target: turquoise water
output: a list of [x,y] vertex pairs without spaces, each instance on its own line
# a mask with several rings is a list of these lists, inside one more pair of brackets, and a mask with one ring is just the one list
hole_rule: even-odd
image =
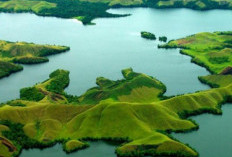
[[198,151],[200,155],[200,157],[231,157],[232,155],[232,118],[231,114],[232,112],[232,104],[226,104],[222,107],[223,111],[223,115],[221,116],[217,116],[209,114],[205,114],[193,117],[190,117],[193,119],[198,123],[200,127],[198,131],[190,132],[192,133],[177,134],[173,134],[174,137],[178,139],[183,143],[187,143]]
[[91,146],[91,147],[75,152],[68,154],[67,154],[63,151],[62,146],[61,144],[58,144],[50,148],[46,148],[41,150],[39,149],[35,149],[23,150],[21,155],[19,156],[22,157],[116,157],[115,150],[116,146],[102,141],[97,141],[99,142],[90,142]]
[[43,64],[25,66],[24,71],[14,74],[7,78],[0,80],[0,102],[6,101],[19,97],[19,89],[25,87],[33,85],[48,78],[49,73],[58,68],[70,70],[71,81],[70,86],[65,90],[69,93],[79,95],[88,89],[94,86],[96,77],[103,76],[112,79],[121,79],[121,69],[131,67],[136,71],[145,73],[154,76],[167,85],[167,95],[179,94],[193,92],[200,90],[208,89],[208,87],[200,83],[196,77],[209,74],[205,69],[190,63],[190,57],[179,54],[179,50],[173,50],[157,49],[158,42],[148,41],[140,37],[140,31],[146,30],[154,33],[158,36],[165,35],[170,39],[178,38],[195,33],[205,31],[222,31],[231,29],[232,21],[232,15],[231,11],[226,11],[216,10],[204,12],[181,9],[160,10],[142,8],[138,9],[127,9],[111,10],[111,12],[124,13],[130,13],[133,15],[123,18],[99,19],[95,20],[96,26],[84,26],[76,20],[55,18],[51,17],[41,17],[31,14],[12,14],[0,13],[0,39],[14,41],[24,41],[45,44],[57,44],[71,46],[71,51],[66,53],[49,57],[51,62]]
[[[24,87],[31,86],[48,78],[49,73],[59,68],[70,70],[70,86],[65,90],[71,94],[80,95],[89,88],[95,86],[95,79],[99,76],[103,76],[112,79],[122,79],[121,69],[131,67],[137,72],[142,72],[155,77],[163,82],[167,87],[167,91],[166,95],[171,95],[187,93],[208,89],[209,87],[200,83],[196,77],[209,74],[205,69],[194,64],[190,63],[191,58],[180,54],[178,49],[169,50],[161,49],[157,49],[158,41],[148,41],[140,37],[140,31],[149,31],[154,33],[158,36],[165,35],[169,39],[173,39],[182,37],[199,32],[208,31],[227,31],[232,29],[232,11],[215,10],[202,12],[185,9],[176,9],[162,10],[138,8],[136,9],[124,9],[110,10],[110,12],[119,13],[129,13],[133,15],[125,18],[97,19],[94,22],[98,25],[92,26],[83,26],[79,21],[68,19],[62,19],[50,17],[41,17],[31,14],[14,14],[0,13],[0,39],[12,41],[24,41],[42,44],[53,44],[66,45],[72,47],[69,52],[49,57],[50,62],[37,65],[25,65],[23,71],[13,74],[9,77],[0,80],[0,102],[14,99],[19,97],[19,89]],[[212,152],[208,150],[213,150],[213,155],[217,156],[228,157],[221,155],[223,151],[229,153],[231,135],[228,128],[228,134],[217,134],[218,138],[225,142],[224,145],[216,145],[211,141],[211,134],[219,132],[218,126],[214,128],[207,125],[217,118],[225,124],[221,127],[227,128],[225,123],[231,120],[229,114],[226,116],[218,116],[204,115],[200,116],[199,122],[202,127],[206,127],[210,133],[201,130],[192,133],[175,135],[180,140],[188,143],[195,148],[202,154],[201,157],[211,157]],[[114,151],[115,146],[102,143],[92,143],[92,147],[88,149],[68,155],[63,152],[60,145],[42,150],[36,149],[22,151],[22,157],[37,156],[54,156],[59,157],[72,156],[91,157],[90,154],[94,157],[115,157]],[[202,137],[209,138],[208,142],[201,142]],[[214,147],[218,146],[219,150]]]

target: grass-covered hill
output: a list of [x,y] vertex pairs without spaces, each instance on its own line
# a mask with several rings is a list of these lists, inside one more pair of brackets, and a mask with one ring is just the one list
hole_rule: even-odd
[[78,99],[81,104],[96,104],[100,102],[102,100],[109,99],[109,98],[113,100],[125,102],[150,102],[157,101],[161,99],[163,94],[166,90],[166,88],[164,84],[156,79],[151,77],[144,74],[134,72],[131,68],[122,70],[123,78],[125,79],[121,80],[114,81],[101,77],[97,78],[96,82],[98,86],[90,89],[85,93],[81,96]]
[[173,40],[168,43],[164,45],[158,46],[161,48],[181,48],[181,53],[184,54],[188,55],[192,57],[192,62],[197,63],[197,64],[207,68],[211,73],[215,74],[219,74],[223,72],[224,70],[229,68],[232,64],[232,32],[215,32],[213,33],[200,33],[189,36],[188,37],[176,40]]
[[[188,146],[172,138],[168,133],[171,131],[181,132],[193,130],[198,128],[197,124],[186,118],[187,116],[204,112],[209,112],[217,114],[221,113],[220,106],[224,101],[229,101],[232,95],[232,84],[222,87],[196,93],[177,96],[164,100],[160,99],[166,87],[156,79],[144,74],[136,73],[131,69],[126,69],[122,71],[124,79],[116,81],[112,81],[102,77],[97,79],[98,87],[89,90],[84,94],[78,97],[69,95],[64,92],[64,88],[68,86],[69,82],[69,72],[64,70],[57,70],[51,73],[48,80],[29,88],[24,88],[20,90],[20,99],[10,101],[0,106],[0,154],[5,157],[9,157],[18,154],[22,148],[41,147],[49,146],[57,142],[62,142],[64,150],[68,152],[87,147],[86,139],[92,139],[115,140],[123,142],[115,151],[120,156],[133,156],[156,155],[186,157],[194,157],[199,154]],[[142,92],[144,98],[137,97]],[[89,94],[91,90],[94,90],[95,94]],[[92,104],[83,104],[91,101]],[[80,101],[84,97],[85,101]]]
[[69,50],[69,47],[62,46],[44,45],[39,45],[31,43],[19,42],[12,42],[4,41],[0,40],[0,78],[7,76],[9,76],[11,73],[19,71],[23,69],[23,67],[14,63],[25,64],[33,64],[46,62],[49,60],[46,56],[55,54],[63,52]]
[[111,14],[106,12],[107,9],[114,7],[141,7],[164,8],[188,8],[200,10],[215,9],[232,9],[232,0],[187,0],[189,1],[183,0],[67,0],[8,0],[0,0],[0,12],[32,12],[38,15],[45,16],[53,16],[65,18],[74,18],[78,19],[84,23],[82,24],[91,24],[92,19],[99,17],[112,17],[123,16],[121,15],[117,15]]

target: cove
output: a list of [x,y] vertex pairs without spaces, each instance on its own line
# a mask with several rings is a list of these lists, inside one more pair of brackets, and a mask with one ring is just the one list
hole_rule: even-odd
[[100,157],[104,156],[111,157],[116,157],[116,154],[114,153],[116,146],[112,144],[107,143],[102,141],[96,141],[94,142],[90,142],[90,147],[83,150],[79,150],[79,151],[68,154],[67,154],[62,150],[62,146],[61,144],[57,144],[54,146],[49,148],[41,149],[43,150],[37,149],[35,149],[23,150],[20,156],[21,157],[32,157],[30,156],[37,157],[42,157],[40,156],[47,157]]
[[63,19],[51,17],[39,17],[33,14],[13,14],[1,13],[0,16],[0,36],[1,40],[34,42],[40,44],[53,44],[70,46],[71,50],[67,53],[49,57],[50,62],[44,64],[25,66],[23,71],[14,74],[9,77],[0,80],[0,102],[14,99],[19,97],[19,89],[30,86],[45,79],[50,72],[60,68],[65,69],[70,71],[70,77],[71,81],[69,86],[66,90],[69,94],[79,95],[88,89],[94,86],[96,77],[102,76],[114,80],[122,78],[120,71],[125,68],[132,67],[135,71],[144,73],[155,77],[163,82],[167,87],[167,91],[166,95],[172,95],[193,92],[210,88],[200,83],[197,77],[209,74],[205,69],[194,64],[190,63],[190,57],[179,54],[179,49],[171,50],[157,49],[158,41],[148,41],[140,37],[140,32],[144,30],[154,33],[157,36],[166,36],[170,39],[175,39],[199,32],[208,31],[226,31],[231,29],[232,22],[232,16],[231,11],[217,10],[208,11],[204,12],[185,9],[173,9],[165,10],[140,8],[134,9],[120,9],[110,10],[110,12],[121,13],[128,13],[133,15],[122,18],[104,18],[94,20],[96,26],[83,26],[80,22],[70,19]]
[[192,132],[188,133],[184,133],[172,134],[173,136],[179,140],[184,143],[187,143],[198,151],[200,155],[200,157],[217,157],[221,156],[226,157],[231,157],[232,151],[232,138],[231,134],[232,130],[232,124],[231,126],[232,120],[231,116],[232,108],[232,104],[226,104],[222,106],[223,114],[221,115],[216,116],[211,114],[205,114],[194,117],[189,117],[192,119],[196,121],[199,125],[199,130]]

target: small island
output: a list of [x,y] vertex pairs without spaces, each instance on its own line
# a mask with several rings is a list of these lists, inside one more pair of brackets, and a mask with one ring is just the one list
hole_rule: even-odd
[[156,40],[156,36],[152,33],[143,31],[141,33],[141,37],[147,39],[152,40]]
[[0,105],[0,154],[6,157],[11,157],[19,154],[23,148],[42,148],[51,146],[58,142],[63,144],[63,149],[68,153],[76,150],[83,149],[88,146],[85,140],[100,140],[117,141],[123,143],[115,150],[118,156],[132,157],[148,155],[157,156],[166,156],[197,157],[198,153],[190,147],[174,139],[169,133],[172,132],[186,132],[198,129],[199,125],[186,117],[206,112],[216,114],[221,114],[221,104],[227,102],[232,95],[232,86],[231,81],[226,85],[221,86],[220,81],[216,82],[209,78],[204,78],[218,85],[219,88],[171,97],[164,97],[163,95],[166,90],[165,85],[161,82],[154,78],[145,74],[135,72],[130,68],[122,70],[123,79],[115,81],[102,77],[97,78],[97,86],[88,90],[87,92],[80,96],[75,96],[67,94],[64,90],[69,84],[69,72],[65,70],[59,69],[51,73],[48,79],[41,83],[20,90],[20,99],[13,100]]
[[33,44],[34,43],[19,42],[12,42],[0,40],[0,78],[7,76],[8,76],[12,73],[22,70],[23,70],[23,68],[20,64],[36,64],[46,62],[50,61],[49,60],[46,56],[47,56],[64,52],[69,50],[71,48],[64,46],[43,45]]
[[160,38],[159,36],[159,41],[163,42],[167,42],[167,37],[165,36],[161,36]]

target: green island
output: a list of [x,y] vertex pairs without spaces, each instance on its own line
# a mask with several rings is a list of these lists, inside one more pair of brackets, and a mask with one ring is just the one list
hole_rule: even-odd
[[23,70],[23,68],[20,64],[35,64],[39,63],[48,62],[49,61],[47,57],[46,56],[60,53],[69,50],[69,47],[62,46],[44,45],[39,45],[31,43],[21,42],[12,42],[0,40],[0,78],[7,76],[8,76],[12,73],[22,70]]
[[232,1],[228,0],[188,0],[190,1],[182,0],[73,0],[69,1],[63,0],[0,0],[0,12],[32,12],[38,15],[43,16],[52,16],[64,18],[74,18],[80,20],[84,24],[94,24],[90,22],[95,18],[102,17],[115,17],[128,16],[126,15],[120,15],[112,14],[105,11],[108,9],[118,7],[139,7],[162,8],[189,8],[197,10],[222,9],[232,9]]
[[178,141],[169,135],[170,132],[186,132],[198,129],[198,125],[193,121],[186,117],[207,112],[215,114],[221,114],[222,112],[220,108],[223,103],[231,101],[232,95],[232,84],[228,83],[221,86],[204,91],[172,97],[164,97],[163,95],[166,90],[165,84],[148,75],[134,72],[131,68],[122,70],[123,79],[115,81],[100,77],[96,79],[97,86],[88,90],[83,95],[77,96],[69,95],[63,91],[69,84],[69,71],[59,69],[51,73],[48,79],[43,82],[32,87],[24,88],[20,90],[20,98],[1,104],[0,111],[0,153],[5,157],[18,156],[23,148],[42,148],[52,146],[56,143],[62,143],[64,151],[68,153],[88,147],[87,140],[104,140],[117,141],[121,143],[116,150],[117,155],[131,157],[148,155],[165,156],[192,157],[198,156],[198,154],[193,148]]
[[141,37],[147,39],[152,40],[156,40],[156,36],[152,33],[144,31],[141,32]]

